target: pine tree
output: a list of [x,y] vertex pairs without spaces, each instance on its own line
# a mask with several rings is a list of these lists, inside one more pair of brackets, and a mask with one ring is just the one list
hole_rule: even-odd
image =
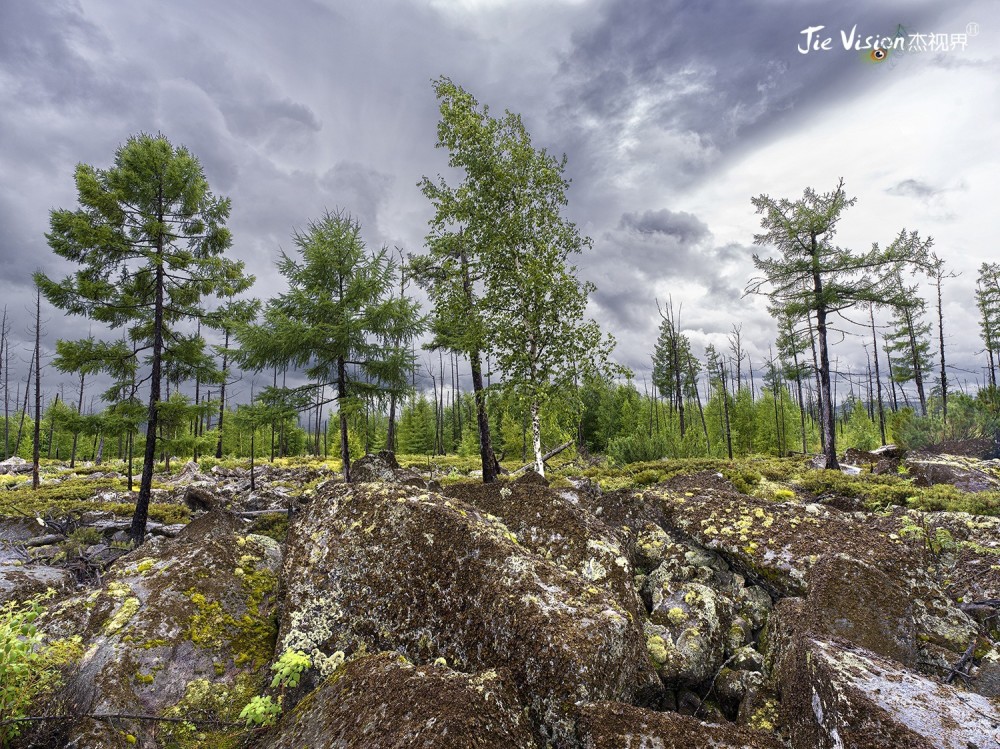
[[298,390],[315,394],[330,386],[339,411],[341,453],[345,482],[350,480],[349,414],[363,404],[365,398],[407,393],[414,360],[409,343],[425,326],[415,301],[391,293],[395,285],[396,266],[385,248],[368,255],[361,234],[360,223],[344,211],[327,212],[319,220],[308,223],[306,231],[293,234],[298,258],[282,253],[277,264],[290,289],[267,302],[261,323],[238,325],[235,332],[241,347],[238,356],[245,366],[259,370],[274,367],[301,367],[311,382]]
[[997,387],[997,368],[1000,355],[1000,263],[983,263],[980,267],[977,281],[976,298],[977,307],[980,313],[980,329],[988,359],[988,379],[991,386]]
[[828,334],[831,317],[860,303],[885,303],[896,290],[894,281],[903,267],[925,263],[932,242],[904,230],[884,249],[874,243],[869,251],[856,253],[832,243],[842,213],[856,202],[845,195],[842,179],[833,191],[822,195],[807,187],[800,200],[775,199],[763,194],[751,200],[761,218],[762,233],[755,235],[754,244],[775,246],[780,256],[767,258],[757,254],[753,257],[755,266],[763,275],[747,284],[747,293],[766,293],[775,307],[783,308],[791,318],[815,318],[817,361],[821,408],[820,421],[825,461],[828,468],[838,468],[836,451]]
[[931,369],[930,352],[930,323],[922,320],[926,313],[926,302],[915,294],[915,290],[911,288],[900,298],[906,301],[893,307],[893,314],[886,337],[887,341],[886,349],[892,360],[892,368],[890,372],[893,381],[901,385],[908,382],[914,382],[922,415],[927,416],[927,403],[924,382],[925,373]]
[[[232,240],[225,223],[230,211],[230,200],[212,195],[200,163],[186,148],[172,146],[164,136],[136,135],[117,150],[114,165],[105,171],[80,163],[75,173],[79,210],[53,210],[47,240],[55,253],[81,267],[59,283],[39,273],[34,278],[48,301],[58,308],[116,328],[126,328],[129,338],[137,344],[130,361],[137,368],[140,354],[150,367],[146,440],[140,489],[129,535],[136,546],[144,537],[156,455],[159,405],[161,400],[165,363],[197,348],[185,327],[198,320],[208,328],[221,328],[226,319],[246,313],[245,305],[225,302],[209,312],[203,301],[207,296],[227,300],[248,289],[254,279],[245,274],[243,264],[223,257]],[[101,354],[108,367],[113,369],[115,353],[110,345]]]

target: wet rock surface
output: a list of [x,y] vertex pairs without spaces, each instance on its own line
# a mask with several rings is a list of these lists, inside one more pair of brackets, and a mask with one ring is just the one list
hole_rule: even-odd
[[364,655],[348,664],[327,679],[289,714],[275,731],[255,744],[258,749],[480,749],[541,749],[508,675],[492,671],[471,675],[454,671],[443,665],[416,666],[397,654]]
[[[156,490],[155,502],[178,507],[192,523],[153,523],[145,544],[127,553],[114,542],[128,523],[107,512],[87,509],[75,552],[104,563],[98,580],[50,564],[74,542],[31,517],[0,521],[0,600],[23,600],[53,584],[59,590],[44,618],[47,642],[79,636],[85,648],[49,707],[70,716],[56,728],[32,731],[25,746],[257,747],[504,747],[540,749],[791,747],[986,747],[1000,732],[1000,518],[889,507],[873,513],[856,498],[763,481],[752,497],[741,474],[704,470],[675,474],[647,489],[603,492],[591,479],[547,481],[532,473],[490,485],[458,482],[452,474],[438,491],[427,473],[400,467],[390,452],[357,461],[349,486],[327,467],[257,466],[253,492],[246,468],[188,466]],[[274,729],[247,731],[236,716],[255,695],[281,696],[284,712]],[[290,649],[311,658],[299,686],[273,688],[271,668]],[[154,728],[140,721],[93,721],[87,712],[178,718]],[[855,455],[865,472],[897,455]],[[125,494],[101,486],[108,502],[122,502]],[[236,724],[184,723],[182,718],[220,720]]]

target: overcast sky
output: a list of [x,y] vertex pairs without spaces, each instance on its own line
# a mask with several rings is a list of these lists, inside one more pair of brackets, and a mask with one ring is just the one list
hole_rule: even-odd
[[[272,263],[293,232],[328,208],[344,208],[361,220],[368,243],[421,251],[431,209],[416,183],[446,170],[446,154],[435,148],[438,112],[430,80],[446,74],[496,111],[520,112],[535,144],[568,157],[570,217],[593,241],[593,249],[578,261],[582,277],[597,284],[590,312],[618,341],[616,358],[643,376],[657,333],[656,299],[682,304],[681,323],[699,354],[707,342],[723,347],[732,324],[740,324],[757,368],[775,334],[761,298],[743,298],[759,226],[749,198],[760,193],[796,199],[807,186],[830,191],[841,176],[858,201],[841,223],[838,243],[859,249],[890,241],[903,227],[934,237],[936,250],[960,276],[945,285],[947,347],[961,379],[976,380],[982,357],[972,294],[979,263],[998,260],[996,219],[1000,185],[1000,3],[869,2],[602,0],[426,0],[399,1],[129,0],[1,0],[0,13],[0,307],[7,305],[22,369],[27,367],[33,270],[60,277],[69,270],[45,244],[50,209],[77,205],[72,173],[78,161],[106,168],[130,133],[159,131],[199,156],[214,191],[232,198],[233,251],[259,279],[253,293],[264,299],[282,288]],[[904,35],[907,48],[875,63],[867,50],[843,49],[853,37]],[[87,335],[89,323],[46,309],[48,339]],[[856,367],[864,356],[848,341],[832,352]],[[935,34],[947,35],[944,49],[917,49]]]

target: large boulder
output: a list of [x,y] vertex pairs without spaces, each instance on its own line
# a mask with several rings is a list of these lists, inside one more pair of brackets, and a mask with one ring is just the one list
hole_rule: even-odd
[[727,724],[711,724],[692,717],[671,713],[660,713],[614,702],[602,702],[580,706],[577,711],[577,734],[583,749],[781,749],[785,745],[773,735]]
[[377,453],[365,455],[350,465],[350,478],[353,483],[363,483],[384,482],[424,488],[429,488],[429,482],[416,471],[402,468],[397,461],[393,452],[388,450],[384,450]]
[[812,632],[845,640],[908,666],[915,665],[917,657],[916,627],[912,602],[904,590],[879,569],[841,554],[826,554],[806,573],[809,589],[802,625]]
[[639,624],[616,599],[581,573],[562,568],[527,549],[501,520],[464,502],[411,488],[385,484],[330,485],[290,528],[285,567],[287,586],[281,621],[280,646],[309,652],[321,676],[336,668],[338,650],[351,659],[367,652],[394,650],[421,665],[443,657],[458,670],[472,672],[509,667],[541,736],[558,746],[572,746],[573,722],[569,707],[582,700],[608,699],[632,702],[658,697],[660,685],[645,653],[645,643]]
[[1000,490],[1000,460],[982,460],[972,457],[938,454],[918,453],[907,457],[903,463],[917,486],[929,486],[937,484],[948,484],[967,492],[995,491]]
[[995,746],[1000,725],[1000,711],[995,703],[977,694],[957,690],[909,671],[895,662],[865,650],[827,640],[798,635],[780,659],[781,714],[793,749],[961,749]]
[[539,743],[514,690],[505,677],[495,671],[471,675],[454,671],[443,665],[415,666],[399,654],[382,653],[358,658],[337,671],[284,718],[276,730],[256,744],[261,749],[471,749],[541,749]]
[[521,546],[561,567],[569,570],[596,586],[611,593],[623,608],[637,618],[641,615],[642,605],[635,588],[631,549],[634,543],[632,533],[610,526],[587,508],[585,493],[575,489],[549,489],[547,482],[524,478],[539,475],[530,471],[513,483],[455,483],[442,491],[446,496],[457,498],[501,520]]
[[[176,538],[155,538],[115,562],[100,590],[68,600],[52,611],[48,625],[54,636],[81,635],[86,651],[69,678],[62,698],[66,714],[102,713],[234,721],[250,697],[263,689],[278,630],[274,618],[281,548],[269,537],[246,535],[245,523],[232,515],[213,511],[190,523]],[[123,719],[116,728],[109,723],[68,717],[63,726],[65,747],[119,747],[126,732],[138,747],[212,745],[219,740],[218,727],[195,729],[181,722],[163,724],[152,732],[146,724]]]

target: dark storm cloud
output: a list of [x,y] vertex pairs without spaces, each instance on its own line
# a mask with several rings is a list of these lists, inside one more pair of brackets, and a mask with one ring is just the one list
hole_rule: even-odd
[[685,212],[672,212],[668,208],[656,211],[646,211],[641,214],[631,213],[623,214],[620,223],[620,228],[631,229],[644,234],[658,233],[674,239],[681,244],[690,244],[699,242],[709,235],[708,226],[692,214]]
[[[681,0],[609,0],[599,6],[596,23],[574,35],[572,48],[563,61],[562,73],[569,82],[558,112],[575,136],[579,149],[591,157],[582,172],[594,176],[607,167],[607,157],[617,158],[618,169],[633,164],[640,169],[648,160],[659,162],[654,180],[675,188],[691,183],[718,165],[718,161],[777,129],[789,126],[796,116],[829,106],[850,88],[859,91],[877,81],[869,67],[861,64],[857,53],[843,51],[839,34],[858,23],[858,35],[890,33],[900,24],[919,25],[936,11],[930,2],[874,6],[859,2],[819,5],[786,0],[766,3],[733,3],[716,0],[694,3]],[[803,29],[822,24],[840,49],[799,54]]]

